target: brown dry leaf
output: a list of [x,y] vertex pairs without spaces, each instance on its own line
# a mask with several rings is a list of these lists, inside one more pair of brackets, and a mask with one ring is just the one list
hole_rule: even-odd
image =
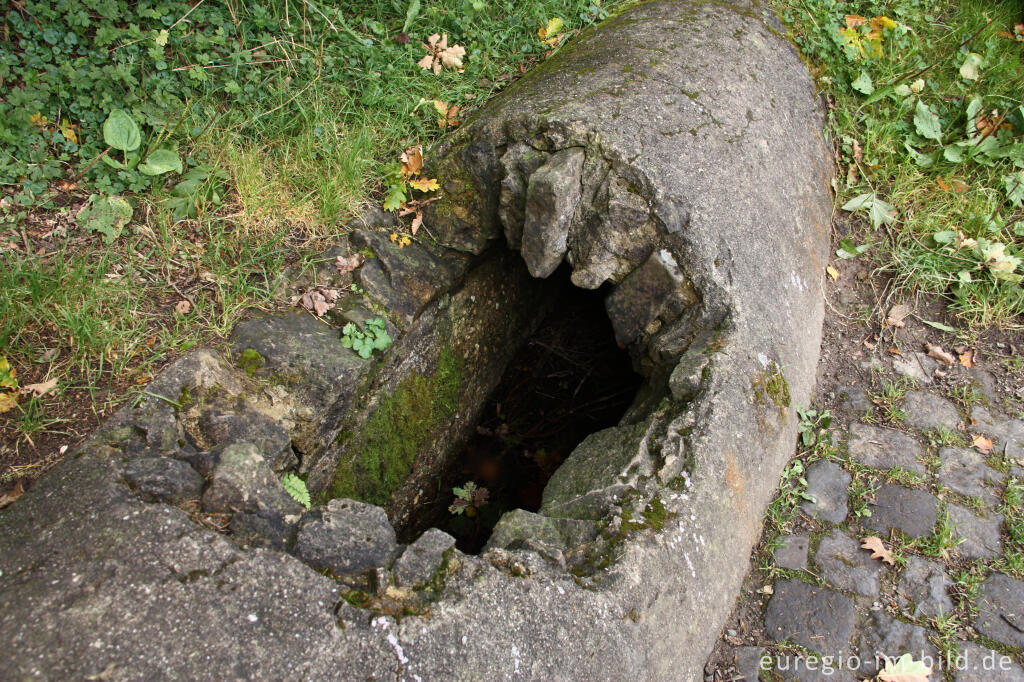
[[990,453],[993,447],[993,440],[979,434],[974,434],[972,442],[973,447],[982,454],[987,455]]
[[328,311],[333,308],[340,294],[337,289],[325,287],[320,287],[305,292],[300,298],[298,302],[304,308],[312,312],[319,317],[324,315]]
[[939,175],[936,180],[938,185],[942,190],[946,192],[950,191],[950,187],[943,179],[941,175]]
[[335,263],[340,275],[344,275],[354,270],[363,262],[365,257],[360,253],[356,253],[346,257],[338,255]]
[[17,393],[0,392],[0,413],[4,413],[12,409],[17,405],[18,399]]
[[885,563],[892,565],[896,565],[890,551],[886,549],[882,540],[876,536],[863,537],[861,548],[871,550],[872,554],[870,558],[875,559],[880,559]]
[[949,181],[950,185],[954,191],[961,194],[965,193],[969,190],[969,186],[963,181],[955,178]]
[[885,321],[886,325],[891,327],[900,328],[905,327],[905,318],[908,317],[911,312],[910,307],[904,304],[896,304],[891,307]]
[[937,345],[926,343],[927,355],[947,365],[951,365],[954,364],[955,360],[954,356]]
[[858,26],[866,24],[868,20],[864,17],[859,15],[846,15],[845,19],[846,27],[852,29]]
[[184,299],[177,302],[174,309],[175,315],[182,316],[188,314],[192,308],[192,304],[187,300]]
[[416,64],[425,70],[432,70],[435,75],[440,73],[443,68],[455,69],[460,72],[464,71],[462,60],[466,53],[464,48],[456,44],[450,46],[447,44],[448,38],[447,34],[440,35],[435,33],[428,37],[428,42],[422,44],[428,53]]
[[837,280],[839,275],[839,271],[833,266],[830,265],[826,267],[826,271],[833,281]]
[[411,232],[414,236],[417,234],[418,230],[422,224],[423,220],[422,212],[417,212],[414,217],[411,224]]
[[967,368],[972,368],[975,364],[977,350],[971,349],[959,354],[959,361],[961,365]]
[[0,509],[6,508],[8,506],[16,500],[21,497],[24,492],[23,482],[19,480],[12,489],[0,497]]
[[410,177],[419,174],[422,169],[423,165],[422,147],[418,145],[407,148],[400,157],[402,171],[405,176]]
[[55,377],[46,381],[39,383],[25,385],[21,387],[21,392],[26,394],[31,392],[36,397],[41,397],[57,386],[57,378]]

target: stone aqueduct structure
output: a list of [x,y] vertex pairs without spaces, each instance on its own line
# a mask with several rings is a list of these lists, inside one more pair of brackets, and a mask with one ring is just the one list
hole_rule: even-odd
[[[774,18],[756,3],[653,0],[632,7],[586,33],[504,91],[430,156],[445,198],[431,205],[425,224],[431,238],[400,250],[372,229],[352,234],[353,245],[373,254],[353,276],[362,289],[333,310],[339,323],[385,314],[396,343],[380,358],[363,359],[340,346],[338,328],[301,314],[262,317],[239,325],[227,351],[200,350],[180,360],[0,517],[0,665],[5,679],[520,679],[695,680],[736,596],[763,511],[795,440],[794,404],[806,403],[814,380],[822,317],[820,280],[828,248],[830,168],[816,96],[804,67]],[[463,554],[437,529],[401,545],[392,526],[408,525],[416,503],[455,454],[544,298],[543,279],[566,261],[579,288],[611,287],[605,304],[619,344],[627,348],[645,383],[619,424],[588,436],[549,480],[540,510],[506,513],[480,556]],[[366,453],[390,452],[394,444],[383,413],[400,408],[425,404],[411,462],[368,462]],[[305,513],[278,482],[285,470],[301,471],[321,504]],[[358,487],[359,476],[391,483],[383,508],[332,495]],[[225,519],[223,533],[197,522],[205,514]]]

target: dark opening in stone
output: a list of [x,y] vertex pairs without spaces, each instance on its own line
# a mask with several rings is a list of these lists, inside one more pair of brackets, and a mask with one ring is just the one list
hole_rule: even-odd
[[[437,492],[402,533],[409,542],[429,527],[438,527],[456,537],[459,550],[472,554],[481,550],[502,514],[517,508],[535,512],[540,507],[543,490],[552,474],[587,435],[617,424],[633,400],[643,378],[633,370],[629,354],[618,347],[604,305],[607,288],[587,291],[574,286],[569,279],[572,269],[564,265],[544,282],[550,291],[533,332],[510,361],[496,389],[490,395],[470,441],[438,482]],[[459,501],[452,488],[462,488],[470,499]]]

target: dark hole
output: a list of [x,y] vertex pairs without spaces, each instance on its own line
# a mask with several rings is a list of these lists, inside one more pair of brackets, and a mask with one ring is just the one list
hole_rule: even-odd
[[[616,424],[631,403],[643,378],[634,372],[628,353],[616,345],[612,328],[604,308],[605,288],[593,291],[579,289],[569,281],[570,267],[564,266],[547,279],[551,294],[535,330],[508,364],[500,382],[487,401],[475,433],[441,485],[430,513],[420,516],[410,537],[433,525],[453,535],[461,552],[479,553],[503,513],[518,508],[536,512],[541,504],[542,492],[552,474],[587,435]],[[452,488],[461,488],[468,499],[458,499]],[[449,510],[453,504],[461,508],[461,514]]]

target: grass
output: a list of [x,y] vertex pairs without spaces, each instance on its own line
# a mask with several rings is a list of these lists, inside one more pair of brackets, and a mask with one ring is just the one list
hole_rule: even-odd
[[[870,201],[853,212],[862,219],[850,238],[854,245],[870,245],[866,255],[880,272],[889,275],[896,291],[936,293],[948,299],[950,312],[968,326],[1019,326],[1024,304],[1019,256],[1024,245],[1024,201],[1016,188],[1024,163],[1024,111],[1020,95],[1024,90],[1024,43],[1014,35],[1014,24],[1021,21],[1019,2],[889,0],[885,2],[846,2],[839,0],[774,0],[776,6],[831,104],[828,123],[843,168],[836,184],[838,206],[865,194],[878,201],[878,212],[872,217]],[[990,156],[971,149],[972,158],[961,159],[960,151],[981,143],[985,134],[1003,150]],[[869,43],[872,17],[887,17],[894,22],[882,31],[876,54]],[[971,52],[981,57],[978,74],[960,71]],[[851,16],[850,44],[845,43],[839,30],[847,28]],[[1003,259],[987,248],[999,244],[1009,259]],[[980,109],[970,116],[967,106],[978,97]],[[935,121],[930,130],[923,118]],[[858,27],[858,15],[867,20]]]
[[[54,4],[28,0],[0,12],[0,37],[16,46],[0,65],[0,139],[6,143],[0,156],[0,358],[8,358],[22,386],[57,378],[57,389],[0,414],[0,479],[39,474],[54,451],[80,437],[150,379],[163,364],[198,344],[217,343],[250,308],[276,308],[275,289],[287,265],[301,271],[324,246],[343,237],[344,222],[368,204],[379,203],[382,168],[412,144],[430,146],[443,138],[433,100],[461,106],[461,120],[516,77],[551,54],[536,32],[553,17],[563,18],[565,38],[606,16],[615,3],[596,0],[443,0],[427,3],[385,0],[360,0],[334,7],[274,0],[258,3],[189,3],[159,0],[144,6],[124,1],[60,0]],[[173,171],[153,178],[98,162],[104,146],[101,125],[113,108],[123,108],[140,126],[144,149],[172,149],[188,169],[214,169],[223,177],[182,194],[183,176]],[[134,207],[134,218],[110,244],[83,230],[74,220],[78,207],[93,193],[125,195]],[[447,69],[436,75],[415,65],[425,53],[422,43],[435,31],[465,47],[464,72]],[[75,142],[62,131],[73,125]]]

